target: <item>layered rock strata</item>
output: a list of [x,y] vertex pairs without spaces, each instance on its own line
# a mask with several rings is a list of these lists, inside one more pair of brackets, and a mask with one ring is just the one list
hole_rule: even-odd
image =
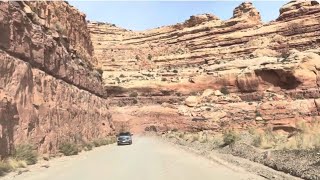
[[93,50],[84,15],[64,2],[0,2],[0,132],[0,156],[4,157],[11,154],[16,144],[32,144],[40,153],[53,154],[58,152],[59,145],[64,142],[70,142],[81,144],[113,134],[114,130],[111,114],[109,112],[106,99],[102,98],[106,95],[101,80],[101,75],[93,69],[94,62],[89,57],[93,55]]
[[[319,97],[319,52],[320,6],[317,1],[293,1],[284,5],[280,10],[280,15],[276,20],[265,24],[261,22],[260,13],[253,7],[252,3],[242,3],[234,10],[232,19],[224,21],[213,15],[207,14],[194,16],[182,23],[139,32],[122,29],[110,24],[91,22],[88,26],[90,30],[96,55],[103,70],[103,79],[110,97],[110,105],[119,107],[115,114],[125,114],[127,108],[122,106],[130,106],[130,112],[135,108],[136,116],[129,119],[134,128],[139,127],[141,131],[151,125],[163,129],[167,123],[172,126],[168,129],[183,128],[174,121],[189,125],[183,126],[185,130],[204,129],[215,129],[220,130],[224,127],[235,128],[246,128],[252,126],[264,127],[269,125],[286,130],[295,128],[295,120],[309,120],[318,118],[317,102]],[[155,114],[165,114],[169,105],[172,118],[155,116]],[[205,96],[204,90],[216,92]],[[120,122],[126,118],[118,118]],[[148,114],[143,117],[138,114]],[[150,108],[154,106],[159,108]]]

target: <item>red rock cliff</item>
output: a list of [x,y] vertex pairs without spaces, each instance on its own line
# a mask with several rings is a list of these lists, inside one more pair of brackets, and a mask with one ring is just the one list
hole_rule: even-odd
[[106,100],[101,97],[105,96],[101,80],[101,75],[93,69],[91,58],[93,51],[84,15],[64,2],[0,2],[0,132],[0,156],[5,156],[11,153],[16,144],[26,143],[35,144],[40,153],[56,153],[61,142],[70,141],[79,144],[112,134],[113,130],[112,118],[109,112]]
[[[90,23],[89,27],[96,55],[104,71],[103,76],[105,84],[112,87],[108,87],[109,95],[115,97],[110,99],[111,105],[119,107],[113,108],[116,119],[121,120],[127,119],[134,128],[142,130],[151,125],[164,129],[184,128],[189,130],[214,129],[219,130],[224,127],[236,127],[245,128],[252,125],[259,126],[272,125],[282,127],[294,126],[295,120],[318,118],[318,113],[316,103],[319,97],[319,81],[320,7],[319,3],[315,1],[293,1],[284,5],[280,10],[280,14],[277,20],[264,24],[261,21],[260,13],[253,7],[252,3],[242,3],[234,10],[232,19],[223,21],[213,15],[208,14],[193,16],[183,23],[139,32],[130,31],[107,24],[99,23]],[[304,104],[302,110],[297,110],[298,104]],[[202,93],[211,91],[208,95],[202,96]],[[165,115],[171,114],[170,118]]]

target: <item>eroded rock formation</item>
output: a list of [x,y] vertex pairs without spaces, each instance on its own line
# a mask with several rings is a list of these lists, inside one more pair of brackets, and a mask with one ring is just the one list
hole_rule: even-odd
[[[139,129],[142,131],[150,126],[154,126],[159,129],[214,130],[220,130],[224,128],[246,128],[252,126],[260,126],[273,125],[274,129],[293,130],[296,119],[310,121],[319,117],[316,103],[319,97],[319,53],[320,5],[315,1],[293,1],[281,7],[278,19],[265,24],[261,22],[260,13],[248,2],[240,4],[234,11],[231,19],[223,21],[213,15],[207,14],[194,16],[182,23],[139,32],[130,31],[108,24],[93,22],[88,25],[96,56],[104,72],[103,79],[110,97],[110,105],[119,107],[112,108],[116,121],[129,121],[135,130]],[[215,92],[209,95],[202,95],[205,90]],[[166,118],[166,112],[170,112],[170,116]]]
[[64,2],[0,2],[0,132],[0,157],[9,155],[17,144],[23,144],[27,143],[34,144],[40,153],[56,153],[60,143],[68,141],[80,144],[98,138],[113,134],[114,128],[105,97],[106,95],[101,80],[101,74],[93,68],[94,60],[90,57],[94,54],[84,15]]

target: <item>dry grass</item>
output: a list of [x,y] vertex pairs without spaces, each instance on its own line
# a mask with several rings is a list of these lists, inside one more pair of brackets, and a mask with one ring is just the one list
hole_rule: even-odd
[[264,149],[316,149],[320,149],[320,125],[319,121],[314,121],[310,124],[307,124],[303,121],[301,121],[296,124],[296,128],[299,130],[289,135],[283,133],[279,133],[273,132],[271,128],[267,128],[264,132],[259,132],[251,130],[250,131],[249,133],[253,135],[253,138],[252,145]]
[[25,168],[27,167],[27,162],[22,160],[18,160],[14,158],[9,158],[7,161],[7,162],[12,169]]
[[4,161],[0,161],[0,176],[2,176],[9,172],[13,170],[11,166],[6,162]]
[[5,174],[20,168],[24,168],[27,167],[27,163],[25,161],[14,159],[16,158],[10,158],[4,161],[0,161],[0,176],[6,175]]
[[314,120],[311,124],[307,124],[303,121],[298,122],[296,125],[296,126],[300,131],[295,134],[290,138],[289,138],[287,142],[283,144],[280,148],[285,149],[320,149],[320,125],[319,121]]

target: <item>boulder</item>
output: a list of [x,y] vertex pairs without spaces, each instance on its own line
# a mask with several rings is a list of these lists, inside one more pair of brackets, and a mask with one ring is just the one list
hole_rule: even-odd
[[207,89],[202,93],[202,97],[207,97],[213,94],[214,92],[215,91],[211,89]]
[[199,101],[198,97],[194,96],[189,96],[185,101],[185,105],[186,105],[190,107],[194,107],[198,105]]
[[223,96],[223,95],[220,90],[216,90],[215,92],[214,90],[214,95],[217,96]]

